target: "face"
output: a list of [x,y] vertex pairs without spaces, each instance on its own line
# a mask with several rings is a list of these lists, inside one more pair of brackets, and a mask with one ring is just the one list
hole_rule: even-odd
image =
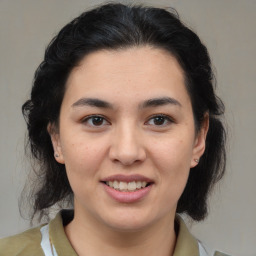
[[168,218],[174,219],[177,203],[184,189],[191,168],[197,164],[195,160],[203,154],[207,129],[203,127],[200,132],[196,133],[194,123],[191,102],[185,87],[183,72],[176,59],[164,50],[147,47],[141,47],[115,51],[98,51],[86,56],[76,68],[70,74],[61,108],[58,132],[51,135],[55,152],[60,156],[55,159],[60,163],[65,164],[68,178],[74,194],[75,219],[83,216],[108,227],[124,230],[144,228]]

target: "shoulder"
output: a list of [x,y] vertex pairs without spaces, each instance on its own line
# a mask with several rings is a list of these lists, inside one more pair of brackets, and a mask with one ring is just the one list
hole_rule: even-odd
[[221,252],[216,251],[214,254],[214,256],[232,256]]
[[176,225],[176,231],[177,235],[176,246],[174,255],[190,255],[211,256],[232,256],[227,254],[216,251],[215,252],[214,254],[209,254],[207,249],[202,243],[202,242],[195,238],[191,233],[187,227],[186,223],[185,222],[181,216],[177,214],[175,219]]
[[32,256],[36,255],[39,256],[44,255],[40,245],[41,241],[41,236],[40,227],[38,227],[26,231],[17,235],[12,236],[1,239],[0,240],[0,255],[3,256]]

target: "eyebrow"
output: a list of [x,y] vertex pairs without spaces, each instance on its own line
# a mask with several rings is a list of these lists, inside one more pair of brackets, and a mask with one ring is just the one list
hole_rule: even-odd
[[[166,97],[162,97],[158,98],[153,98],[145,101],[139,105],[139,109],[168,105],[168,104],[175,105],[181,107],[182,107],[181,103],[175,99],[174,98]],[[110,103],[100,99],[94,98],[82,98],[72,104],[72,107],[77,107],[90,106],[100,108],[110,109],[114,109],[114,106]]]
[[103,108],[113,109],[113,108],[112,104],[109,103],[105,101],[95,98],[82,98],[80,99],[74,103],[73,102],[72,107],[77,107],[90,106],[94,107]]
[[168,105],[168,104],[175,105],[181,107],[182,107],[181,103],[177,100],[173,98],[169,97],[163,97],[159,98],[155,98],[147,100],[140,105],[140,108],[143,108],[154,107]]

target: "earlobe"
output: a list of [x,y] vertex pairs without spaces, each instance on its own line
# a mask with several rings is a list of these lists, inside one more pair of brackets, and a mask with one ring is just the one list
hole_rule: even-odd
[[62,153],[62,149],[61,146],[59,133],[56,128],[55,125],[49,123],[47,127],[48,132],[51,138],[52,144],[53,147],[55,160],[59,163],[63,164],[65,163],[64,158]]
[[202,155],[203,155],[205,150],[207,133],[209,128],[209,117],[208,113],[206,114],[205,115],[204,120],[198,133],[196,137],[194,146],[193,151],[193,155],[191,161],[191,168],[192,168],[199,164],[200,159]]

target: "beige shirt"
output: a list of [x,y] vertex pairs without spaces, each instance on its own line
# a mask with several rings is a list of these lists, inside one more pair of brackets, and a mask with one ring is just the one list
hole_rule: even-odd
[[[13,236],[1,239],[0,242],[0,256],[44,256],[44,253],[41,247],[41,242],[42,238],[40,230],[43,225],[42,226],[28,230],[20,234]],[[50,221],[49,226],[49,234],[50,240],[56,250],[58,256],[78,256],[72,247],[65,233],[63,225],[67,224],[72,218],[72,212],[65,210],[56,215],[54,219]],[[176,244],[173,256],[199,256],[198,242],[192,235],[188,230],[185,224],[181,218],[178,215],[176,219],[179,229]],[[215,256],[225,256],[225,254],[219,254],[219,253]]]

